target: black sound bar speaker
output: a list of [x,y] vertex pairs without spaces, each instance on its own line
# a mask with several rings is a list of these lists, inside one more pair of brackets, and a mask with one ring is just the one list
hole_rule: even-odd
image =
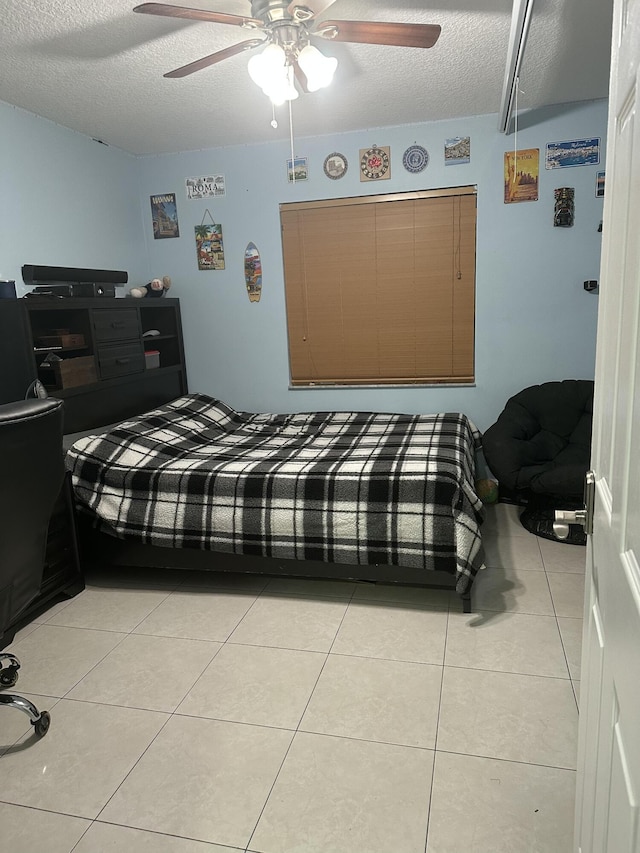
[[24,265],[22,269],[23,279],[26,285],[45,284],[74,283],[79,282],[85,283],[122,285],[128,283],[128,275],[127,271],[54,267],[50,266]]

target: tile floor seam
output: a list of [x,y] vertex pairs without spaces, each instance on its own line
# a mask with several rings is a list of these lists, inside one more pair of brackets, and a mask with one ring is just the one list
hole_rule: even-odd
[[341,734],[337,734],[297,728],[293,734],[307,734],[320,737],[324,737],[370,744],[375,745],[377,744],[405,749],[413,749],[428,752],[435,753],[436,750],[432,747],[428,747],[415,744],[409,744],[388,740],[376,740],[369,737],[363,737],[355,735]]
[[219,647],[215,652],[212,657],[193,683],[186,691],[171,713],[175,714],[180,706],[185,700],[189,694],[203,677],[218,655],[224,646],[226,644],[219,641],[202,641],[205,642],[217,643]]
[[439,695],[438,700],[438,707],[435,724],[434,750],[434,759],[432,768],[430,789],[429,790],[429,803],[426,820],[424,850],[427,851],[429,832],[429,826],[431,815],[431,810],[433,799],[433,793],[436,769],[438,736],[441,710],[446,656],[450,614],[449,612],[447,615],[447,622],[445,630],[445,639],[443,653],[443,662],[441,670]]
[[93,821],[93,819],[80,816],[74,813],[52,809],[41,806],[36,806],[20,803],[15,803],[0,797],[0,804],[8,805],[16,808],[40,812],[45,812],[49,814],[55,814],[80,820]]
[[528,676],[538,678],[547,678],[552,680],[567,681],[571,680],[570,673],[565,676],[557,676],[547,675],[529,672],[522,672],[518,670],[493,669],[486,667],[473,666],[469,664],[462,665],[458,664],[445,664],[445,666],[451,669],[467,669],[476,671],[489,672],[500,674],[517,675]]
[[131,635],[135,630],[140,625],[156,611],[158,607],[159,607],[175,592],[175,588],[174,590],[169,591],[165,597],[143,617],[140,620],[135,626],[129,630],[128,634]]
[[[104,811],[137,766],[152,745],[156,740],[160,734],[165,728],[174,715],[167,713],[167,719],[165,721],[145,748],[132,765],[103,805],[92,820],[97,820]],[[155,713],[165,713],[167,712],[152,712]],[[94,703],[103,705],[105,703]]]
[[[108,657],[108,655],[120,646],[129,635],[125,633],[112,649],[111,649],[86,672],[83,675],[76,683],[71,686],[61,698],[66,699],[71,691],[76,687]],[[90,629],[81,628],[72,630],[97,630],[95,629]],[[120,632],[110,632],[113,633],[122,633]],[[106,704],[104,703],[94,703],[97,704]]]
[[92,828],[96,821],[95,819],[86,819],[89,820],[89,824],[78,839],[69,852],[70,853],[74,853],[78,846],[86,835]]
[[474,667],[468,665],[464,666],[457,665],[445,664],[444,669],[471,670],[475,672],[489,672],[501,675],[516,675],[525,678],[534,678],[538,679],[542,678],[551,681],[567,682],[571,680],[570,676],[565,677],[557,676],[540,675],[532,673],[523,673]]
[[355,593],[355,587],[350,599],[338,625],[332,642],[325,656],[325,659],[320,670],[308,697],[307,701],[298,720],[296,731],[300,730],[300,725],[308,708],[316,688],[332,652],[332,649],[335,644],[338,634],[346,617],[349,607]]
[[574,774],[578,773],[576,767],[567,767],[559,765],[547,764],[539,762],[529,762],[521,760],[508,758],[480,753],[459,752],[457,751],[439,749],[441,750],[435,750],[436,754],[439,753],[456,755],[480,758],[525,766],[533,766],[546,768],[566,771]]
[[294,731],[289,744],[281,761],[272,783],[270,786],[257,818],[246,842],[242,845],[246,850],[251,846],[251,842],[256,832],[259,823],[268,803],[293,744],[296,737],[297,731]]
[[[286,731],[294,734],[298,730],[290,727],[273,724],[251,722],[243,720],[237,720],[220,717],[206,717],[199,714],[188,714],[184,712],[175,711],[171,713],[171,717],[176,717],[194,720],[210,720],[222,723],[227,723],[233,725],[240,725],[255,728],[268,729],[278,731]],[[161,713],[170,713],[168,712],[158,712]]]
[[560,640],[564,658],[567,671],[569,675],[569,679],[572,680],[571,669],[569,663],[569,658],[558,619],[556,615],[556,624]]

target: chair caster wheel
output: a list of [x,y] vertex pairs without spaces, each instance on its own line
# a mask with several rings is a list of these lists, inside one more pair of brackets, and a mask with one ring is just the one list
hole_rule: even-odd
[[10,666],[0,672],[0,687],[10,687],[15,685],[18,679],[18,666]]
[[44,737],[49,729],[50,723],[51,718],[49,712],[43,710],[38,721],[32,722],[36,735],[40,738]]

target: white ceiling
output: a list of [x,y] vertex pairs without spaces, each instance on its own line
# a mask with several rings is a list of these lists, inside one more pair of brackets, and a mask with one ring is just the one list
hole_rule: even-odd
[[[163,73],[253,36],[239,27],[133,14],[134,0],[2,0],[0,31],[0,99],[132,153],[162,153],[267,141],[288,135],[285,107],[278,108],[279,128],[272,130],[270,102],[250,79],[246,69],[251,50],[182,79],[164,79]],[[325,54],[338,57],[338,68],[331,88],[302,96],[292,104],[295,136],[299,137],[500,112],[511,19],[512,0],[399,0],[337,0],[323,17],[334,19],[439,23],[443,29],[438,43],[430,50],[314,41]],[[607,97],[612,0],[536,0],[520,81],[519,109]],[[250,16],[250,0],[167,0],[179,5]]]

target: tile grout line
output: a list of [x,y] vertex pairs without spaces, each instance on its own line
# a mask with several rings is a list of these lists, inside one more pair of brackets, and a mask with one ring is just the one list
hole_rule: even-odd
[[442,704],[443,688],[449,625],[451,613],[450,607],[447,614],[441,672],[438,708],[436,717],[435,734],[433,749],[433,761],[431,777],[431,783],[429,791],[429,802],[426,822],[424,848],[426,853],[427,849],[434,787],[436,770],[438,737],[439,727]]
[[308,707],[325,667],[345,618],[355,594],[355,586],[351,595],[335,633],[334,638],[326,654],[325,660],[322,666],[311,691],[304,709],[293,732],[290,743],[281,762],[263,805],[257,818],[254,826],[245,845],[245,849],[248,850],[250,846],[262,816],[266,808],[286,760],[293,745],[296,735],[300,730],[300,724]]

